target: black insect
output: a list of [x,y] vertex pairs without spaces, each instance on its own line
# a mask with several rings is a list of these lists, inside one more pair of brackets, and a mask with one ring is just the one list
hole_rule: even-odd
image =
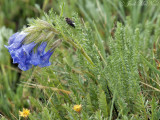
[[75,28],[75,24],[74,21],[73,21],[69,18],[65,18],[66,22],[71,26]]

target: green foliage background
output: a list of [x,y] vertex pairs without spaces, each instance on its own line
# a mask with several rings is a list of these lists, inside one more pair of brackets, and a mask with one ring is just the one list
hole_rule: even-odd
[[[4,120],[8,120],[24,119],[19,117],[19,112],[24,108],[28,108],[31,112],[28,119],[33,120],[116,120],[160,120],[160,55],[160,14],[159,1],[157,0],[97,0],[21,0],[0,0],[0,119]],[[38,18],[48,22],[51,26],[57,32],[54,37],[53,41],[62,38],[63,42],[59,48],[57,48],[51,58],[51,66],[43,68],[36,67],[30,70],[23,72],[18,69],[17,65],[12,64],[12,60],[6,48],[3,46],[7,44],[8,39],[13,33],[26,28],[28,24],[37,25],[38,35],[44,30],[39,23]],[[76,25],[75,29],[68,25],[65,20],[65,16],[73,19]],[[80,114],[73,110],[73,106],[81,103],[82,109]]]

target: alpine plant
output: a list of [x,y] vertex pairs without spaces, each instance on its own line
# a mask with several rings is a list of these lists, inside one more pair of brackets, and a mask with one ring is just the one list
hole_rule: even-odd
[[[58,47],[62,40],[58,40],[54,42],[50,49],[46,52],[45,50],[49,41],[49,39],[53,39],[54,35],[54,32],[51,31],[52,25],[46,22],[47,21],[37,20],[34,25],[31,26],[25,30],[21,32],[18,32],[14,34],[9,38],[8,42],[8,46],[5,45],[5,46],[8,50],[13,60],[14,65],[16,63],[17,63],[19,68],[24,71],[31,69],[33,66],[37,66],[42,67],[50,66],[51,64],[49,60],[54,51],[56,47]],[[35,35],[36,33],[37,37],[35,37]],[[32,39],[33,37],[33,41]]]

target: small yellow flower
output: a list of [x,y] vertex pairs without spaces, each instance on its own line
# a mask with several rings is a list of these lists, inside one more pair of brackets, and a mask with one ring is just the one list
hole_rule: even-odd
[[22,113],[20,110],[19,112],[19,116],[24,117],[26,118],[26,116],[27,118],[30,113],[30,110],[23,108],[23,109]]
[[74,105],[73,109],[77,112],[80,112],[82,108],[82,105]]

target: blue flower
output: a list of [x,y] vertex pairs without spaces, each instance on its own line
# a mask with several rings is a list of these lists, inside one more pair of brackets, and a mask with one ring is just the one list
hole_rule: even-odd
[[40,57],[40,64],[37,66],[42,67],[50,66],[51,64],[49,61],[49,59],[53,53],[53,51],[49,50],[49,51]]
[[[47,42],[42,42],[39,46],[39,43],[32,42],[28,44],[24,44],[24,41],[27,35],[26,33],[22,32],[17,32],[10,37],[8,42],[9,46],[5,46],[8,50],[13,60],[13,63],[18,63],[18,67],[22,70],[25,71],[31,68],[32,68],[33,64],[35,66],[44,67],[49,66],[52,64],[49,61],[50,58],[53,53],[53,50],[51,49],[47,52],[45,52],[45,49],[47,45]],[[37,46],[39,47],[34,47]]]
[[34,54],[34,51],[32,52],[31,57],[30,63],[36,66],[38,65],[40,67],[44,67],[52,65],[51,64],[49,61],[50,58],[53,53],[53,51],[49,50],[47,53],[44,51],[47,45],[47,43],[46,42],[42,42],[44,43],[40,43],[42,44],[38,47],[36,52]]

